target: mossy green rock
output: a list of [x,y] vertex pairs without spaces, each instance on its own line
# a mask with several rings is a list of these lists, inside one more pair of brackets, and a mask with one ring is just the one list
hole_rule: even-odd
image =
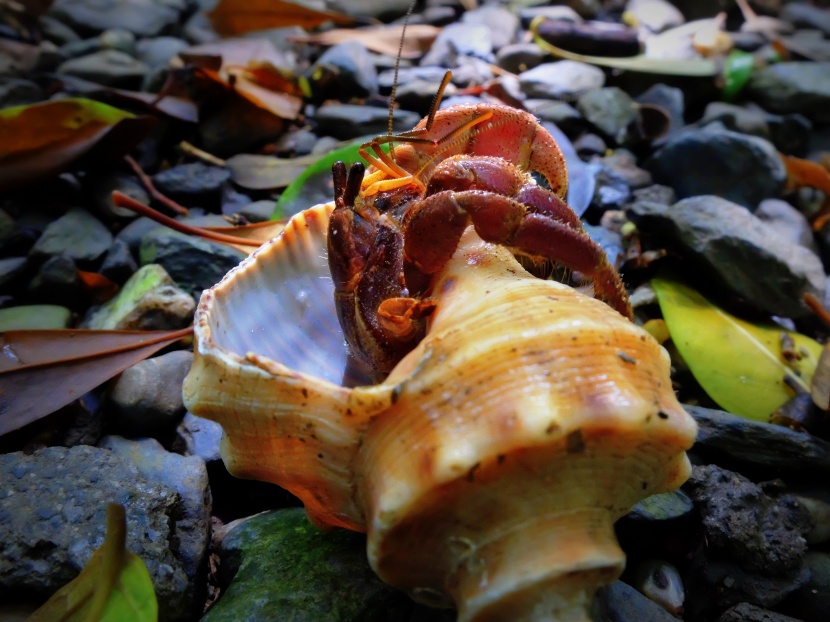
[[[233,528],[223,540],[220,551],[220,566],[223,577],[232,576],[230,583],[218,602],[203,618],[203,622],[234,622],[271,620],[285,622],[385,622],[411,620],[417,606],[404,594],[382,583],[368,566],[364,535],[339,529],[325,532],[312,525],[301,508],[293,508],[257,514]],[[441,619],[442,612],[435,611],[436,619]]]
[[15,330],[24,330],[63,329],[69,327],[71,319],[71,311],[67,308],[55,305],[25,305],[0,309],[0,332]]
[[117,296],[89,315],[83,323],[86,328],[102,330],[160,330],[177,329],[185,326],[191,321],[195,306],[195,302],[189,294],[178,288],[162,266],[155,264],[149,264],[142,267],[130,277]]

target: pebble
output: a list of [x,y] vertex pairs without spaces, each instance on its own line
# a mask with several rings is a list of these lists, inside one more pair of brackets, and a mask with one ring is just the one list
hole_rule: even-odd
[[631,195],[631,190],[626,177],[615,169],[601,161],[594,161],[588,165],[589,171],[593,174],[596,184],[591,204],[593,208],[602,212],[611,209],[618,209],[628,202]]
[[43,96],[41,88],[35,83],[31,81],[19,78],[5,76],[0,78],[0,108],[4,108],[35,103],[42,100]]
[[101,330],[170,330],[184,327],[190,323],[195,309],[195,302],[192,296],[180,289],[163,267],[157,264],[147,264],[132,275],[115,297],[100,307],[91,309],[84,320],[83,325],[87,328]]
[[423,65],[434,65],[454,69],[458,64],[458,58],[464,56],[471,56],[491,63],[495,62],[495,57],[492,52],[493,48],[490,31],[487,26],[480,24],[468,24],[457,22],[443,28],[428,51],[419,62]]
[[128,31],[137,36],[154,37],[172,29],[187,6],[186,0],[55,0],[49,13],[80,34],[96,34],[111,28],[120,28]]
[[186,455],[198,456],[209,466],[213,464],[221,464],[220,443],[223,432],[221,426],[216,422],[196,416],[186,411],[178,430],[178,436],[183,439],[186,450]]
[[0,287],[13,282],[19,277],[24,274],[28,266],[28,259],[25,257],[7,257],[0,260]]
[[773,64],[754,72],[747,86],[749,96],[765,109],[778,114],[801,113],[816,123],[830,123],[830,82],[827,78],[830,73],[830,62],[815,62],[799,61]]
[[142,83],[143,79],[149,68],[146,64],[121,51],[106,49],[65,61],[58,68],[58,72],[95,82],[106,86],[137,90]]
[[658,33],[671,28],[679,26],[685,23],[685,18],[678,8],[666,0],[628,0],[625,6],[625,12],[628,18],[638,26],[644,28],[653,33]]
[[159,36],[161,37],[144,38],[137,41],[136,46],[136,58],[152,69],[164,66],[173,58],[188,48],[189,44],[185,41],[179,38],[170,36]]
[[781,10],[779,16],[782,19],[790,22],[794,25],[800,27],[813,28],[821,30],[826,36],[830,37],[830,13],[827,9],[800,2],[791,2],[784,5]]
[[720,123],[728,129],[756,136],[772,142],[778,150],[788,154],[796,155],[805,153],[812,126],[809,120],[801,114],[775,115],[753,106],[739,106],[722,102],[711,102],[707,107],[698,125],[702,127],[708,124]]
[[633,99],[619,87],[605,87],[591,89],[579,96],[576,107],[583,117],[599,130],[605,136],[618,144],[626,143],[629,136],[629,128],[640,115]]
[[487,4],[470,11],[465,11],[461,17],[461,24],[482,25],[488,30],[493,51],[498,50],[516,41],[519,35],[520,23],[518,16],[513,12],[504,7],[493,4]]
[[620,581],[616,581],[609,586],[600,588],[592,606],[592,617],[595,622],[677,622],[677,619],[660,606],[629,585]]
[[670,86],[662,83],[657,83],[650,87],[636,98],[637,103],[654,105],[659,107],[667,113],[670,121],[666,134],[658,143],[673,135],[679,131],[685,124],[684,116],[685,112],[685,99],[683,91],[679,88]]
[[136,213],[126,208],[114,206],[111,193],[118,191],[137,201],[146,205],[150,204],[150,198],[146,190],[135,177],[122,172],[116,171],[108,174],[94,175],[90,177],[85,184],[89,191],[94,210],[99,217],[106,221],[120,221],[131,220],[136,217]]
[[123,239],[116,238],[102,261],[99,273],[103,276],[118,284],[124,284],[138,269],[138,265],[127,244]]
[[64,215],[49,224],[32,248],[29,255],[35,258],[45,258],[62,255],[73,260],[78,263],[79,267],[88,266],[102,257],[112,243],[112,235],[107,227],[83,208],[72,208]]
[[319,101],[336,97],[344,101],[353,98],[365,98],[378,93],[378,75],[372,56],[364,45],[357,41],[349,41],[331,47],[325,51],[308,71],[314,98]]
[[188,207],[201,207],[216,210],[221,203],[222,186],[231,179],[231,173],[228,169],[199,162],[193,162],[172,167],[156,174],[151,178],[157,190],[170,198]]
[[778,199],[767,199],[760,203],[754,213],[758,218],[775,227],[782,239],[803,246],[818,255],[820,254],[812,229],[806,217],[788,202]]
[[643,164],[645,168],[653,173],[656,181],[672,187],[680,198],[702,195],[715,195],[752,209],[764,199],[777,197],[783,191],[786,173],[777,151],[768,141],[729,130],[709,127],[680,132],[671,138]]
[[544,61],[545,55],[538,46],[532,43],[515,43],[499,48],[496,54],[496,62],[501,68],[516,74],[526,71],[539,65]]
[[27,593],[46,597],[75,577],[104,539],[107,503],[116,502],[125,505],[127,518],[127,548],[142,558],[148,568],[159,602],[159,620],[169,622],[188,619],[202,607],[194,599],[194,585],[189,581],[178,543],[187,538],[178,519],[182,511],[182,498],[175,488],[143,476],[134,464],[108,450],[89,446],[49,447],[29,453],[15,452],[0,455],[0,481],[4,482],[0,495],[0,590],[4,593]]
[[[812,317],[812,311],[801,302],[804,294],[810,292],[822,301],[824,295],[825,277],[820,259],[804,247],[784,239],[776,229],[755,216],[742,206],[715,196],[698,196],[682,200],[670,207],[656,203],[643,202],[630,205],[630,216],[642,231],[661,236],[667,246],[674,248],[716,278],[719,286],[760,311],[773,315],[796,318]],[[759,273],[764,275],[763,281],[756,278]]]
[[[321,133],[327,134],[343,140],[367,136],[385,135],[388,130],[388,109],[370,106],[343,104],[331,104],[320,107],[317,111],[316,118]],[[412,129],[422,117],[418,113],[397,109],[394,115],[394,131],[399,132]]]
[[601,88],[605,82],[605,75],[602,70],[592,65],[570,60],[563,60],[554,62],[544,63],[519,74],[519,79],[522,90],[528,97],[532,97],[573,101],[582,94],[592,89]]
[[179,287],[191,294],[200,295],[203,290],[211,287],[248,255],[228,246],[173,231],[165,227],[160,227],[142,236],[139,259],[142,265],[155,264],[161,265]]
[[625,149],[618,149],[602,158],[601,163],[622,177],[630,189],[641,189],[652,185],[652,175],[647,171],[637,166],[637,160],[635,155],[631,152]]
[[626,516],[625,520],[646,521],[650,522],[672,520],[689,516],[693,509],[693,502],[681,489],[667,493],[653,495],[637,503]]
[[805,565],[809,571],[810,576],[806,583],[795,592],[791,596],[781,607],[784,612],[795,617],[804,622],[824,622],[827,616],[827,612],[830,607],[830,553],[823,551],[808,551],[805,555]]
[[125,370],[111,383],[108,393],[110,423],[116,433],[134,437],[156,437],[175,428],[180,422],[185,412],[182,395],[182,383],[192,364],[193,352],[178,350],[143,360]]

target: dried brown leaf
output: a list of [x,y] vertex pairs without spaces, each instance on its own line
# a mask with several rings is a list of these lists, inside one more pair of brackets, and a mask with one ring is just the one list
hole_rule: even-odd
[[333,22],[340,25],[347,25],[355,23],[355,18],[337,12],[312,9],[293,2],[278,0],[221,0],[209,16],[217,32],[226,37],[243,34],[250,31],[291,26],[300,26],[309,30],[327,22]]
[[[396,24],[385,26],[355,29],[333,29],[309,35],[295,40],[318,45],[331,46],[350,41],[360,41],[368,50],[394,57],[398,55],[403,26]],[[424,54],[440,32],[440,28],[426,24],[415,24],[407,26],[403,46],[401,53],[401,58],[409,59],[418,58]]]
[[74,330],[12,331],[0,334],[0,435],[16,430],[61,408],[129,367],[191,333],[192,327],[174,331],[108,331]]

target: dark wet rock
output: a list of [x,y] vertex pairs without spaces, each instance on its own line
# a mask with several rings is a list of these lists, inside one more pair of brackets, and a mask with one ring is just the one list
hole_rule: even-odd
[[0,332],[15,330],[61,329],[70,327],[72,317],[72,313],[70,309],[56,305],[22,305],[0,309]]
[[315,99],[319,101],[335,97],[344,101],[354,98],[366,98],[378,92],[378,76],[371,54],[361,42],[349,41],[332,47],[325,51],[310,69],[308,73]]
[[804,153],[812,126],[808,119],[800,114],[778,115],[770,114],[757,107],[750,105],[744,107],[722,102],[712,102],[707,107],[702,118],[698,123],[699,127],[718,122],[728,129],[756,136],[772,142],[778,150],[791,154]]
[[804,535],[811,529],[811,520],[808,512],[790,495],[782,495],[775,498],[766,495],[761,487],[739,474],[714,465],[694,466],[692,475],[684,487],[700,511],[709,555],[714,559],[729,559],[748,571],[762,573],[772,576],[783,575],[800,569],[807,546]]
[[[483,85],[485,83],[494,79],[493,71],[490,63],[481,59],[469,56],[458,56],[455,68],[452,71],[453,83],[463,88]],[[522,98],[521,92],[517,85],[514,97]],[[500,82],[504,83],[506,78],[500,78]]]
[[70,27],[49,14],[39,16],[38,22],[43,38],[58,46],[68,43],[81,40],[81,37]]
[[[674,247],[714,276],[723,288],[749,304],[766,313],[787,317],[808,317],[812,314],[801,301],[804,294],[809,292],[823,300],[825,283],[824,270],[818,257],[806,248],[783,239],[776,228],[764,222],[739,205],[717,197],[699,196],[682,200],[670,207],[654,203],[635,203],[630,208],[630,214],[641,230],[660,236],[664,243]],[[756,278],[759,273],[764,275],[763,281]]]
[[179,289],[161,265],[150,264],[144,266],[132,275],[115,297],[100,307],[89,311],[83,323],[86,328],[102,330],[162,330],[182,328],[190,323],[195,307],[195,302],[191,295]]
[[199,456],[207,465],[221,463],[220,444],[223,431],[221,425],[213,421],[186,412],[182,421],[178,428],[178,433],[184,442],[187,455]]
[[112,451],[114,455],[136,469],[140,477],[174,491],[178,499],[179,506],[174,525],[175,533],[176,558],[181,564],[188,579],[188,586],[186,598],[189,603],[188,609],[201,607],[204,594],[204,584],[210,528],[211,501],[207,470],[203,460],[195,456],[181,456],[167,451],[154,439],[129,440],[118,436],[107,436],[100,441],[99,447]]
[[128,280],[138,269],[138,265],[129,248],[126,242],[121,239],[116,238],[104,258],[99,271],[101,275],[106,277],[116,283],[122,284]]
[[782,604],[781,610],[806,622],[825,622],[830,604],[830,553],[819,551],[808,551],[804,557],[805,565],[811,574],[809,580],[795,592]]
[[758,218],[775,227],[781,237],[785,240],[804,246],[818,255],[819,251],[812,229],[806,217],[788,202],[778,199],[767,199],[760,203],[754,213]]
[[636,98],[637,103],[657,106],[666,112],[669,118],[669,126],[665,136],[660,139],[662,141],[671,136],[684,127],[685,123],[684,117],[685,111],[685,102],[683,90],[661,83],[653,85],[646,91]]
[[45,597],[74,578],[104,540],[107,504],[112,501],[125,505],[127,520],[127,548],[142,558],[148,568],[159,602],[159,619],[165,621],[189,619],[196,611],[193,595],[178,546],[180,531],[177,518],[182,510],[182,499],[174,488],[141,475],[136,467],[108,450],[87,446],[70,448],[52,447],[39,450],[29,455],[18,452],[0,455],[0,479],[4,482],[0,498],[0,592]]
[[133,437],[156,436],[173,429],[179,424],[185,412],[182,395],[182,383],[192,364],[193,356],[192,351],[178,350],[144,360],[128,368],[117,377],[110,386],[108,394],[110,410],[110,420],[114,432]]
[[86,210],[79,208],[73,208],[64,215],[49,224],[31,250],[30,256],[44,258],[51,256],[64,255],[75,261],[82,267],[96,261],[107,251],[112,241],[112,236],[108,228]]
[[646,498],[636,504],[626,517],[626,519],[652,522],[657,521],[675,520],[689,515],[693,509],[693,502],[683,491],[677,490],[672,492],[654,495]]
[[[388,112],[385,108],[369,106],[342,104],[334,104],[319,107],[316,117],[321,133],[328,134],[342,140],[369,135],[373,136],[387,134]],[[394,131],[399,132],[411,129],[421,118],[419,114],[410,111],[396,110],[394,117]]]
[[605,87],[592,89],[579,96],[577,103],[577,108],[584,118],[596,127],[607,137],[619,144],[625,143],[629,136],[629,126],[638,118],[639,114],[634,102],[628,94],[618,87]]
[[58,72],[66,74],[108,86],[135,90],[140,86],[145,75],[150,70],[146,64],[121,51],[109,49],[67,60],[58,67]]
[[176,166],[156,174],[152,179],[154,184],[159,191],[176,201],[189,207],[198,206],[210,209],[218,208],[221,202],[221,195],[222,185],[229,181],[231,177],[231,173],[228,169],[199,162],[193,162]]
[[409,0],[385,0],[383,3],[376,0],[331,0],[328,4],[329,8],[351,15],[355,15],[364,18],[369,17],[384,21],[390,21],[394,19],[402,17],[407,11],[410,3]]
[[746,603],[741,603],[731,607],[717,618],[716,622],[803,622],[795,618],[771,611]]
[[633,153],[624,149],[617,149],[612,153],[602,158],[601,162],[608,167],[620,175],[631,189],[640,189],[652,185],[652,178],[649,172],[637,166],[637,160]]
[[498,50],[517,40],[520,26],[519,19],[514,12],[494,4],[488,4],[462,14],[461,23],[466,24],[485,26],[488,30],[493,50]]
[[529,97],[553,99],[574,100],[580,95],[590,90],[602,87],[605,81],[605,75],[602,70],[594,66],[576,61],[564,60],[548,63],[544,63],[519,74],[520,85],[524,93]]
[[305,155],[311,153],[314,146],[318,140],[318,136],[314,133],[307,129],[296,129],[298,130],[288,132],[278,139],[274,145],[274,153],[279,156],[287,157]]
[[786,36],[779,39],[783,45],[799,55],[812,60],[822,62],[830,61],[830,41],[822,31],[814,29],[801,29],[796,31],[790,36]]
[[160,264],[180,288],[192,294],[199,295],[205,289],[212,287],[231,269],[237,265],[247,254],[227,246],[173,231],[166,228],[159,228],[143,235],[140,251],[140,261],[141,265],[152,264]]
[[779,114],[800,113],[817,122],[826,123],[830,122],[830,82],[827,78],[830,73],[830,62],[809,62],[805,61],[776,63],[753,72],[748,87],[748,94],[765,109]]
[[118,219],[116,220],[132,219],[136,218],[136,213],[125,208],[114,206],[111,193],[118,191],[137,201],[146,205],[150,203],[150,197],[145,189],[135,176],[116,171],[93,176],[88,183],[93,204],[98,215],[105,220]]
[[715,195],[753,209],[761,200],[777,197],[783,189],[786,176],[785,169],[776,150],[768,141],[732,131],[706,128],[681,132],[670,139],[643,166],[651,171],[657,181],[673,187],[679,198],[709,194]]
[[43,96],[41,88],[35,83],[26,79],[10,77],[0,77],[0,108],[12,107],[13,106],[31,104],[42,100]]
[[27,296],[30,302],[55,304],[72,308],[77,308],[81,300],[81,284],[75,263],[71,258],[64,255],[51,256],[43,263],[27,286]]
[[[414,79],[400,83],[396,91],[396,101],[403,109],[414,111],[425,116],[428,114],[437,92],[440,87],[441,81],[435,81],[419,79]],[[445,96],[452,96],[456,91],[455,86],[450,83],[444,92]]]
[[767,474],[781,474],[830,473],[830,443],[803,432],[798,432],[782,426],[752,420],[721,411],[688,405],[683,406],[695,419],[699,428],[694,452],[703,452],[714,461],[735,463],[742,471],[748,469],[755,471],[760,470]]
[[158,223],[146,217],[140,217],[128,224],[117,233],[116,239],[121,240],[126,243],[132,253],[137,254],[140,246],[141,238],[148,232],[158,228]]
[[544,52],[536,45],[532,43],[515,43],[499,48],[496,54],[496,61],[499,67],[506,70],[517,74],[540,65],[543,61],[545,57]]
[[229,583],[221,598],[203,618],[205,622],[241,622],[274,619],[298,622],[317,622],[321,620],[339,620],[345,622],[378,622],[407,619],[408,614],[417,606],[402,593],[382,583],[371,570],[366,559],[365,536],[344,530],[322,531],[313,526],[306,518],[304,510],[297,508],[262,513],[228,526],[229,530],[222,540],[219,551],[222,583]]
[[595,161],[588,164],[588,169],[594,176],[596,185],[591,203],[592,207],[601,211],[612,209],[618,209],[628,202],[631,192],[627,178],[619,172],[601,161]]
[[184,0],[57,0],[51,7],[50,13],[79,33],[95,34],[111,28],[123,28],[138,36],[152,37],[157,36],[171,29],[176,24],[187,4]]
[[457,66],[459,57],[469,56],[481,59],[487,62],[495,62],[495,58],[492,52],[493,47],[490,32],[486,26],[478,24],[468,24],[457,22],[443,28],[428,51],[421,60],[421,64],[426,66],[431,65],[452,68]]
[[645,621],[654,622],[677,622],[676,618],[659,605],[652,601],[629,585],[621,581],[616,581],[609,586],[600,588],[593,602],[591,611],[594,622],[641,622]]
[[797,27],[814,28],[821,30],[825,35],[830,36],[830,13],[826,8],[822,8],[805,3],[797,2],[791,2],[783,6],[779,15],[781,19],[788,21]]
[[171,59],[189,47],[189,44],[185,41],[176,37],[166,36],[148,38],[140,39],[136,44],[136,55],[137,59],[143,62],[150,68],[155,68],[166,65]]

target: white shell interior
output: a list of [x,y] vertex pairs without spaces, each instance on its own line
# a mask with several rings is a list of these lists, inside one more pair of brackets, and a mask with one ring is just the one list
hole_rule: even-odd
[[294,216],[280,235],[269,241],[233,270],[202,299],[198,313],[206,317],[214,345],[228,353],[242,358],[249,352],[266,357],[295,371],[315,376],[341,385],[348,358],[348,351],[337,317],[334,301],[334,288],[328,267],[326,237],[331,204],[316,206]]

